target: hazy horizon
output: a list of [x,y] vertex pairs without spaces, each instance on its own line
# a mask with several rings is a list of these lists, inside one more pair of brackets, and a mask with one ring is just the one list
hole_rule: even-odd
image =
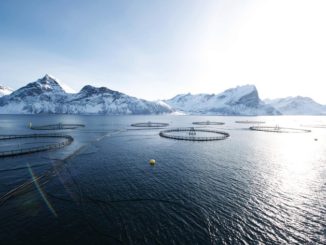
[[309,97],[322,104],[326,104],[326,99],[321,88],[326,79],[324,68],[326,64],[326,14],[326,2],[321,0],[305,1],[286,0],[266,1],[251,0],[243,1],[200,1],[196,0],[164,1],[72,1],[66,2],[62,0],[50,2],[38,1],[11,1],[5,0],[0,2],[0,84],[16,89],[49,73],[77,92],[85,85],[104,86],[140,98],[151,100],[171,98],[178,94],[218,93],[238,85],[253,84],[257,87],[260,97],[272,99],[298,95]]

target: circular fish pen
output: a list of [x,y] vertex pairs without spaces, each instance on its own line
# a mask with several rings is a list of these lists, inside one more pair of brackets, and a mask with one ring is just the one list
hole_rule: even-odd
[[53,134],[27,134],[25,135],[0,135],[0,141],[8,140],[21,139],[28,139],[45,138],[58,139],[62,139],[62,141],[58,142],[52,142],[54,143],[33,147],[23,148],[12,150],[0,151],[0,157],[18,156],[19,155],[27,154],[58,149],[66,146],[72,143],[74,138],[69,135]]
[[259,131],[269,132],[278,133],[310,133],[311,131],[311,130],[296,128],[290,128],[275,126],[253,126],[249,128],[250,130]]
[[196,129],[193,127],[189,127],[191,128],[179,128],[164,130],[159,133],[161,137],[173,139],[177,140],[198,141],[212,141],[223,140],[229,137],[230,135],[226,132],[219,131],[215,130],[201,129]]
[[165,127],[170,125],[167,123],[156,122],[152,122],[148,121],[150,122],[136,123],[130,125],[133,127]]
[[222,122],[208,121],[202,121],[198,122],[194,122],[191,124],[198,125],[223,125],[226,123]]
[[300,125],[301,127],[314,128],[326,128],[326,125]]
[[33,126],[31,122],[29,125],[29,127],[30,129],[35,130],[59,130],[74,129],[84,127],[86,126],[83,124],[65,124],[61,123],[55,124],[45,125]]
[[245,120],[241,121],[235,121],[235,123],[244,124],[263,124],[266,122],[262,121],[256,121]]

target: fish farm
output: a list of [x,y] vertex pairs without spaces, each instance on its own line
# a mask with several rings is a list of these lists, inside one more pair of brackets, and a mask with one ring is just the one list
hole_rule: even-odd
[[64,147],[72,143],[74,138],[68,135],[54,134],[27,134],[25,135],[0,135],[0,141],[19,139],[30,139],[43,138],[62,139],[62,141],[58,142],[54,142],[50,144],[45,144],[40,146],[16,149],[14,150],[0,151],[0,157],[18,156],[19,155],[34,153],[38,152],[47,151]]
[[290,128],[275,126],[253,126],[249,128],[250,130],[259,131],[269,132],[278,133],[310,133],[311,131],[311,130],[296,128]]
[[262,121],[255,121],[246,120],[242,121],[235,121],[235,123],[244,124],[263,124],[266,122]]
[[29,127],[30,129],[35,130],[59,130],[74,129],[84,127],[86,126],[83,124],[65,124],[61,123],[55,124],[45,125],[33,126],[31,122],[29,125]]
[[223,125],[226,123],[222,122],[207,121],[203,121],[199,122],[194,122],[191,124],[198,125]]
[[136,123],[130,125],[133,127],[165,127],[170,125],[167,123],[156,122],[152,122],[148,121],[150,122]]
[[217,131],[218,130],[199,129],[192,127],[188,128],[177,128],[165,130],[161,131],[159,134],[161,137],[173,139],[177,140],[198,141],[212,141],[223,140],[229,137],[230,136],[227,132]]
[[301,125],[302,127],[315,128],[326,128],[326,125]]

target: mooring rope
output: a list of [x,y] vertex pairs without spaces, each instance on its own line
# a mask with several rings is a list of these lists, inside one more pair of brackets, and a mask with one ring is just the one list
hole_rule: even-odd
[[[67,162],[84,150],[87,145],[84,145],[78,149],[72,154],[63,159],[57,159],[52,169],[48,170],[42,175],[36,176],[31,180],[27,181],[11,190],[1,197],[0,198],[0,206],[7,202],[10,199],[16,196],[32,191],[35,183],[37,181],[39,186],[43,186],[50,181],[51,178],[59,174],[64,168],[67,172],[76,188],[78,199],[76,200],[61,197],[45,191],[43,191],[48,197],[67,202],[76,202],[81,208],[81,213],[84,220],[90,229],[94,231],[97,234],[120,244],[125,244],[125,241],[120,237],[124,234],[127,239],[129,238],[127,229],[124,220],[116,206],[118,204],[144,202],[155,202],[167,204],[180,207],[191,212],[194,210],[179,202],[164,199],[154,198],[140,198],[120,199],[106,200],[95,198],[85,194],[79,184],[73,176],[67,164]],[[99,207],[101,212],[108,221],[110,218],[105,209],[107,206],[115,210],[122,226],[122,232],[119,238],[106,233],[98,229],[89,219],[85,210],[85,204],[91,203]],[[94,142],[99,141],[105,137],[113,134],[107,134],[97,138]],[[114,135],[122,132],[122,130],[117,130]]]
[[[37,181],[44,181],[39,183],[41,186],[47,183],[51,178],[55,176],[61,171],[63,167],[69,160],[73,158],[85,149],[88,145],[87,144],[82,146],[70,155],[63,159],[56,160],[53,167],[47,171],[43,174],[37,177]],[[6,193],[0,197],[0,206],[13,197],[24,193],[29,192],[34,185],[34,180],[29,180],[14,188]],[[110,132],[98,138],[91,142],[89,144],[99,141],[105,137],[107,136],[111,136],[111,132]],[[114,133],[118,133],[122,132],[122,130],[118,130]]]

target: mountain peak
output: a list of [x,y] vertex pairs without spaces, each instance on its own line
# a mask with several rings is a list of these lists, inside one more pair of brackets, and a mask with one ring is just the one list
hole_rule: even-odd
[[293,98],[301,101],[310,102],[318,103],[316,102],[312,99],[312,98],[304,96],[297,96]]
[[84,86],[79,93],[65,93],[57,80],[53,77],[47,74],[45,76],[17,90],[11,94],[0,99],[0,113],[16,114],[19,113],[57,113],[80,114],[95,114],[118,115],[141,114],[155,114],[170,113],[174,111],[172,108],[163,103],[147,101],[140,99],[115,91],[109,89],[105,87],[94,87],[90,85]]
[[37,82],[39,82],[44,84],[48,83],[52,83],[58,85],[59,85],[58,81],[53,77],[47,74],[45,76],[37,80]]
[[227,90],[220,94],[219,95],[220,97],[224,97],[229,98],[228,104],[235,104],[244,103],[250,106],[257,106],[260,102],[260,100],[257,89],[255,85],[241,85],[243,86],[238,86],[234,88],[231,88]]
[[39,79],[35,82],[28,84],[27,86],[36,87],[41,90],[39,91],[45,92],[49,92],[51,91],[61,93],[65,93],[65,92],[57,80],[53,77],[47,74],[45,76]]
[[55,80],[54,77],[50,76],[52,75],[46,74],[45,75],[43,78],[44,79],[51,79]]
[[242,86],[238,86],[224,91],[224,92],[217,94],[205,94],[189,95],[187,94],[175,96],[175,97],[171,99],[166,101],[169,105],[179,110],[189,112],[195,114],[204,114],[227,115],[269,115],[278,114],[278,112],[274,109],[269,106],[267,106],[259,99],[257,88],[253,85],[244,85]]
[[46,74],[45,76],[41,78],[34,82],[29,83],[25,86],[15,91],[11,94],[13,99],[14,98],[20,98],[20,99],[28,97],[32,97],[44,94],[46,94],[50,95],[50,94],[63,96],[67,94],[65,92],[62,88],[58,82],[52,77]]
[[239,93],[240,92],[242,94],[248,94],[253,92],[257,92],[258,94],[257,89],[255,85],[247,84],[248,85],[243,85],[228,89],[223,92],[235,92],[235,91]]
[[11,88],[4,86],[0,85],[0,97],[11,94],[13,91]]
[[265,100],[265,103],[269,104],[275,108],[283,114],[288,115],[326,115],[326,107],[316,102],[312,99],[309,97],[297,96],[295,97],[290,97],[275,99],[271,99]]
[[84,86],[81,90],[80,93],[88,94],[88,95],[92,94],[96,94],[111,93],[118,93],[118,92],[111,90],[105,87],[96,87],[89,85]]

